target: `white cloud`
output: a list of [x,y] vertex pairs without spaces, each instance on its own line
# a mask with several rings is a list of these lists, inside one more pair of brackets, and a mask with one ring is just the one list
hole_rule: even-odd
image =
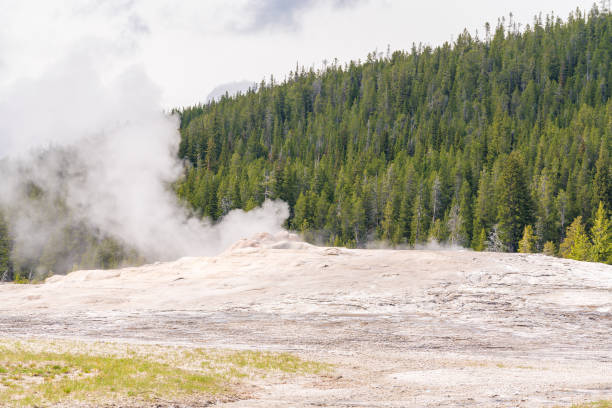
[[295,31],[300,30],[302,26],[300,19],[302,13],[307,10],[319,7],[323,4],[331,5],[332,8],[357,7],[366,0],[330,0],[325,3],[320,0],[250,0],[245,5],[243,14],[237,16],[228,24],[228,28],[244,34],[251,34],[265,29]]
[[97,40],[106,45],[97,50],[97,64],[101,65],[106,76],[112,76],[130,64],[139,63],[161,89],[164,107],[187,105],[202,101],[215,86],[245,78],[257,82],[272,75],[281,79],[297,64],[320,66],[321,61],[337,58],[342,62],[364,57],[375,48],[409,49],[413,43],[438,44],[455,36],[466,27],[472,31],[482,28],[486,20],[495,26],[497,18],[513,12],[516,20],[524,24],[532,22],[534,14],[554,12],[563,18],[577,6],[587,10],[592,5],[592,0],[556,0],[493,2],[487,0],[423,2],[396,0],[333,0],[280,1],[276,0],[188,0],[177,2],[165,0],[119,0],[99,1],[65,0],[58,2],[27,0],[0,0],[0,49],[4,63],[0,87],[19,78],[40,75],[52,62],[89,39]]

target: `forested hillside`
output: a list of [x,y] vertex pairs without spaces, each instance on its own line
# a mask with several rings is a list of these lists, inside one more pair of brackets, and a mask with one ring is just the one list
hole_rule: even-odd
[[612,16],[594,7],[587,16],[575,11],[565,22],[557,18],[537,18],[521,31],[515,23],[502,20],[480,38],[464,31],[454,43],[437,47],[415,46],[409,51],[367,55],[367,60],[346,65],[333,64],[320,71],[297,69],[281,84],[272,79],[246,94],[182,110],[180,155],[192,165],[176,191],[203,215],[217,219],[233,208],[253,208],[267,197],[285,199],[292,208],[288,226],[302,232],[310,240],[338,245],[363,246],[374,240],[413,245],[433,240],[481,249],[518,251],[521,238],[526,235],[522,250],[555,252],[566,235],[566,229],[578,216],[587,240],[601,202],[603,220],[609,231],[609,211],[612,201],[611,161],[612,127]]

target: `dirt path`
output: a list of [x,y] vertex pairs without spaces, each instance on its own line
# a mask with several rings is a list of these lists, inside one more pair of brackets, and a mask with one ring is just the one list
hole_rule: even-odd
[[612,267],[533,255],[478,253],[467,251],[409,251],[325,249],[264,236],[245,242],[215,258],[194,258],[115,271],[79,271],[38,286],[0,285],[0,332],[1,336],[50,337],[281,350],[337,365],[333,377],[298,379],[291,383],[260,382],[254,385],[254,399],[225,404],[232,407],[336,406],[341,407],[470,406],[512,406],[539,407],[612,397]]

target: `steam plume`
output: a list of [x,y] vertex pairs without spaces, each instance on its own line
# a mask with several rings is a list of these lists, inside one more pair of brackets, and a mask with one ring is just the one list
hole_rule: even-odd
[[[10,221],[18,246],[27,256],[39,256],[45,243],[53,233],[71,223],[82,223],[104,234],[115,237],[136,249],[148,259],[169,259],[187,255],[208,255],[220,252],[236,240],[260,231],[277,232],[288,213],[287,204],[280,202],[266,202],[261,208],[245,213],[239,210],[231,212],[219,223],[214,226],[193,216],[177,200],[169,185],[182,174],[182,166],[176,155],[179,140],[177,119],[164,113],[161,108],[159,91],[140,67],[132,67],[105,82],[88,55],[72,55],[56,65],[40,78],[16,83],[0,96],[0,205],[11,208]],[[33,186],[42,190],[41,198],[31,200]]]

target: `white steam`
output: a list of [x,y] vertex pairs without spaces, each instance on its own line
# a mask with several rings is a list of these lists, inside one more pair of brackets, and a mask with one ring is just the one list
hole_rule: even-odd
[[[220,252],[236,240],[260,232],[277,232],[288,215],[287,204],[280,202],[267,202],[260,208],[249,212],[233,211],[214,226],[193,216],[177,200],[169,185],[182,175],[182,166],[176,156],[179,140],[177,119],[164,113],[161,108],[159,91],[140,67],[131,67],[108,81],[104,81],[93,60],[85,55],[73,55],[56,65],[40,78],[15,83],[0,95],[0,205],[10,207],[10,221],[18,246],[32,255],[39,255],[49,236],[55,231],[76,220],[128,244],[149,259],[169,259],[187,255],[208,255]],[[46,201],[23,200],[25,181],[31,181],[45,192]]]

